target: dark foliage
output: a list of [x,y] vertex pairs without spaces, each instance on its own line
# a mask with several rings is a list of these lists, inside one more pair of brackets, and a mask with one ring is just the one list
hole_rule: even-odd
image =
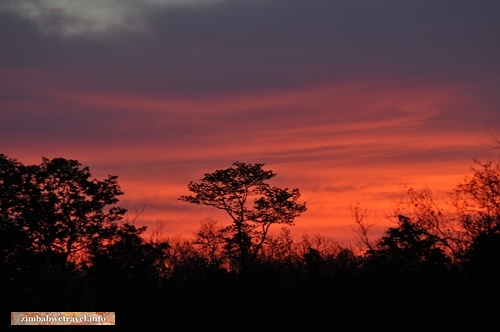
[[[271,171],[266,171],[262,169],[263,164],[247,164],[239,162],[235,162],[232,167],[222,170],[217,170],[210,174],[205,174],[204,178],[198,183],[190,182],[188,188],[194,195],[180,197],[179,199],[190,203],[206,205],[226,211],[233,223],[220,232],[224,239],[226,252],[234,263],[233,265],[241,270],[245,270],[257,257],[266,239],[270,226],[276,224],[282,224],[293,225],[294,219],[307,210],[305,204],[296,203],[300,195],[299,189],[293,189],[272,187],[266,182],[277,175]],[[255,197],[252,207],[249,201],[250,197]]]
[[[262,164],[250,165],[235,162],[236,167],[206,175],[199,184],[191,183],[188,188],[196,195],[180,197],[185,201],[223,208],[232,218],[232,226],[224,227],[212,220],[204,220],[194,240],[173,238],[144,240],[146,228],[120,222],[125,210],[111,207],[121,193],[115,176],[109,176],[105,181],[91,180],[89,169],[75,161],[62,159],[44,160],[41,165],[25,166],[0,154],[0,249],[2,253],[0,289],[5,305],[13,311],[116,311],[118,330],[233,330],[237,329],[331,331],[371,330],[376,331],[435,331],[455,329],[485,329],[496,322],[497,308],[494,304],[500,296],[500,240],[498,200],[500,196],[496,183],[499,170],[489,163],[458,187],[456,193],[462,200],[455,205],[459,211],[449,221],[446,214],[433,211],[427,195],[413,196],[412,204],[421,210],[413,211],[411,217],[398,214],[396,225],[388,228],[380,240],[370,243],[369,251],[359,252],[318,235],[294,240],[286,228],[277,235],[268,234],[268,226],[279,223],[289,225],[306,207],[297,203],[298,190],[272,188],[264,182],[276,174],[261,169]],[[243,251],[248,254],[245,270],[241,269]],[[250,195],[255,195],[252,207],[245,204]]]

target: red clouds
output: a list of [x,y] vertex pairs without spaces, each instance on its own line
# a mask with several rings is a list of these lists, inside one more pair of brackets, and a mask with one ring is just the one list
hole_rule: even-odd
[[[209,209],[184,205],[176,199],[187,191],[187,183],[219,168],[227,168],[234,162],[263,163],[279,175],[274,180],[279,187],[299,188],[309,209],[297,222],[296,232],[319,232],[343,239],[351,238],[349,205],[359,203],[384,217],[402,194],[400,183],[448,190],[468,172],[472,157],[495,156],[488,146],[500,125],[498,89],[499,30],[496,3],[470,5],[461,0],[435,2],[367,1],[225,1],[196,6],[161,5],[157,2],[109,2],[98,8],[75,2],[75,7],[63,9],[52,0],[21,13],[17,11],[23,2],[6,0],[0,8],[0,152],[26,163],[39,163],[42,156],[77,159],[89,167],[97,178],[116,173],[125,193],[122,201],[126,208],[147,205],[140,221],[153,226],[157,219],[167,220],[167,232],[190,234],[207,215],[224,223],[224,217]],[[56,24],[42,25],[43,20],[55,20]],[[149,33],[130,33],[147,29]]]
[[[226,167],[235,161],[262,162],[279,175],[275,180],[281,187],[300,188],[309,211],[299,218],[295,232],[319,232],[346,240],[353,237],[349,230],[350,218],[349,206],[358,202],[383,216],[391,213],[391,207],[403,194],[400,183],[450,189],[468,168],[471,159],[480,146],[477,137],[486,138],[487,134],[471,126],[470,132],[456,131],[450,125],[456,112],[468,108],[481,107],[481,103],[458,85],[444,86],[407,81],[346,83],[299,89],[264,90],[204,96],[180,97],[122,94],[118,92],[76,91],[69,89],[46,89],[42,73],[38,77],[40,90],[27,91],[38,83],[27,82],[24,93],[46,100],[56,106],[55,111],[43,110],[44,117],[48,117],[49,133],[42,135],[35,130],[10,146],[4,154],[21,159],[28,154],[33,158],[62,156],[77,159],[94,170],[96,175],[118,174],[125,194],[122,202],[128,207],[146,205],[146,211],[139,220],[151,226],[158,220],[166,220],[172,232],[190,234],[197,228],[198,222],[208,216],[213,217],[215,212],[209,209],[185,206],[176,199],[187,191],[186,184],[217,168]],[[24,100],[12,100],[3,104],[4,108],[17,109],[25,116],[35,117],[43,102],[36,100],[31,104]],[[83,122],[75,125],[76,131],[64,132],[68,122],[58,123],[64,119],[81,118]],[[10,121],[19,125],[21,120],[11,113]],[[26,136],[30,136],[37,143],[29,144]]]

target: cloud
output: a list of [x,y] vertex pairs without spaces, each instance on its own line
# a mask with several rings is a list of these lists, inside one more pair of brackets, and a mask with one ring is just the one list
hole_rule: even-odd
[[0,151],[25,163],[40,163],[40,156],[79,159],[98,179],[116,173],[126,194],[121,200],[126,208],[147,205],[143,219],[151,226],[158,218],[168,221],[172,232],[193,232],[199,221],[208,215],[224,221],[226,217],[212,210],[176,201],[178,196],[187,193],[186,183],[216,169],[228,167],[235,161],[263,163],[278,174],[276,186],[300,188],[309,210],[297,224],[301,231],[317,229],[323,233],[350,222],[349,205],[358,202],[371,210],[392,206],[400,193],[399,183],[447,188],[468,171],[473,155],[491,153],[484,144],[492,142],[488,129],[498,136],[499,121],[500,21],[497,17],[500,2],[455,0],[407,2],[396,0],[308,0],[179,0],[175,1],[131,0],[4,0],[0,2]]
[[35,23],[40,31],[46,34],[59,35],[65,37],[82,36],[94,38],[100,38],[112,35],[117,32],[148,32],[147,15],[152,12],[175,6],[190,6],[214,3],[221,0],[124,0],[45,0],[4,0],[0,6],[0,12],[12,12]]

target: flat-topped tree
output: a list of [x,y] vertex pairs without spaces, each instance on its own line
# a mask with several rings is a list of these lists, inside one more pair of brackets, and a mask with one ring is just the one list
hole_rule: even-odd
[[[237,261],[240,270],[245,269],[250,260],[255,259],[267,236],[270,226],[274,224],[284,224],[293,225],[294,219],[307,210],[305,204],[296,203],[301,194],[298,189],[283,189],[271,186],[266,182],[277,175],[271,171],[262,170],[263,164],[247,164],[240,162],[235,162],[232,167],[207,174],[197,183],[191,181],[187,187],[194,195],[187,196],[183,195],[179,199],[186,202],[205,205],[226,211],[232,220],[232,224],[224,229],[226,236],[226,249],[230,257]],[[254,200],[250,202],[251,195]]]

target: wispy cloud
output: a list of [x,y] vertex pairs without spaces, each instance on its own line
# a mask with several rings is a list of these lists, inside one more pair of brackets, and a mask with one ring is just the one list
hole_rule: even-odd
[[208,4],[221,1],[219,0],[104,0],[3,0],[0,6],[0,12],[11,11],[24,18],[33,21],[44,34],[53,34],[66,37],[81,36],[100,39],[112,35],[117,32],[148,32],[148,15],[157,10],[161,10],[175,6],[191,6]]
[[337,236],[349,230],[349,205],[359,202],[365,207],[389,211],[403,191],[397,186],[401,183],[443,189],[451,188],[471,166],[471,158],[497,154],[484,144],[493,143],[489,130],[499,138],[500,28],[499,1],[442,0],[438,1],[306,0],[0,0],[0,152],[27,164],[40,162],[40,156],[79,159],[97,178],[117,174],[126,194],[121,199],[126,208],[147,204],[142,220],[152,226],[157,219],[168,221],[169,232],[191,233],[205,216],[226,220],[217,211],[180,202],[176,198],[187,193],[187,183],[215,170],[228,167],[235,161],[264,163],[279,175],[273,180],[277,186],[299,188],[309,209],[296,224],[299,232],[309,230]]

